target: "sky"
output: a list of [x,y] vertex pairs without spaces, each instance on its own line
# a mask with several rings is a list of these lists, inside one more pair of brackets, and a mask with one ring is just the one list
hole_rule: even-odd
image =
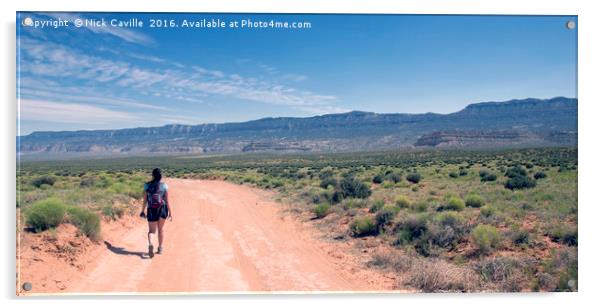
[[[577,31],[566,28],[567,20],[578,21],[575,16],[483,16],[387,15],[187,14],[160,14],[17,12],[17,90],[19,126],[18,134],[25,135],[35,131],[52,131],[94,129],[108,129],[175,124],[225,123],[284,116],[303,117],[356,110],[384,113],[448,113],[458,111],[472,103],[527,98],[576,97]],[[182,23],[214,19],[225,22],[225,28],[188,28]],[[143,22],[143,27],[113,27],[110,20],[127,21],[133,18]],[[306,23],[302,29],[270,28],[268,23],[272,22]],[[107,26],[86,25],[75,27],[76,20],[103,20]],[[267,22],[269,27],[241,27],[243,20]],[[150,27],[152,20],[160,20],[178,27]],[[55,28],[50,21],[69,20],[69,26]],[[28,17],[37,26],[25,26],[22,21]],[[229,26],[238,21],[238,28]]]

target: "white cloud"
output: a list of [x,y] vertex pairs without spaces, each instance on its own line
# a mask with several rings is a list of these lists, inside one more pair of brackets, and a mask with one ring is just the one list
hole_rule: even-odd
[[[23,38],[21,52],[27,57],[22,60],[21,69],[23,73],[29,73],[41,77],[61,77],[54,80],[67,80],[71,78],[82,80],[109,91],[116,91],[120,88],[165,99],[169,98],[186,102],[203,102],[202,96],[222,96],[227,99],[239,99],[268,104],[286,106],[301,110],[313,112],[344,109],[332,106],[337,100],[336,96],[319,94],[302,90],[280,83],[276,80],[267,80],[260,76],[245,77],[238,74],[227,74],[222,71],[209,69],[199,66],[193,66],[189,68],[172,67],[168,68],[160,67],[151,69],[127,63],[84,54],[79,51],[54,43]],[[136,55],[135,57],[146,58],[150,61],[163,63],[163,59],[144,55]],[[288,79],[304,80],[308,77],[301,75],[289,74]],[[36,89],[36,86],[21,82],[22,87]],[[266,65],[264,69],[268,71],[276,71],[276,69]],[[77,89],[72,89],[72,94],[77,93]],[[101,99],[97,103],[104,103]]]
[[60,123],[91,124],[110,124],[116,121],[139,121],[137,117],[129,113],[111,110],[85,104],[75,103],[60,103],[47,101],[33,100],[27,100],[23,99],[19,102],[20,108],[20,112],[19,116],[21,120],[28,120]]

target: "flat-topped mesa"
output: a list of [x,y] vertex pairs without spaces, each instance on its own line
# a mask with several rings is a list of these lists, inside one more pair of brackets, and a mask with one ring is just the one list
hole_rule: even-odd
[[487,146],[492,147],[511,146],[575,146],[577,139],[577,99],[558,97],[550,99],[530,99],[472,104],[457,112],[448,114],[425,113],[421,114],[379,113],[356,111],[307,117],[273,117],[244,122],[231,123],[188,125],[172,124],[159,127],[146,127],[110,130],[92,130],[49,132],[35,132],[29,135],[17,137],[19,154],[70,153],[119,153],[124,154],[165,153],[226,153],[272,151],[301,152],[341,152],[391,150],[421,146],[454,145],[460,147]]

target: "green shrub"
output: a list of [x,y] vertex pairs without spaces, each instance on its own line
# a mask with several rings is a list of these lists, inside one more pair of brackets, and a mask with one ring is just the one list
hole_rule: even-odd
[[378,211],[384,207],[385,205],[385,201],[382,199],[377,199],[379,200],[375,200],[369,210],[370,213],[374,213]]
[[46,175],[35,178],[31,181],[31,185],[37,187],[37,188],[41,188],[43,184],[44,185],[53,186],[56,181],[56,180],[54,177]]
[[395,203],[397,207],[402,208],[408,208],[411,206],[411,202],[410,201],[407,197],[403,196],[400,196],[396,199]]
[[412,205],[412,209],[417,212],[423,212],[427,211],[428,207],[428,203],[423,201],[419,202],[417,202]]
[[480,210],[481,215],[485,217],[491,217],[494,213],[495,212],[492,206],[488,205],[481,207]]
[[458,173],[454,171],[450,172],[448,173],[450,174],[448,174],[450,178],[458,178]]
[[410,182],[415,184],[420,182],[422,178],[421,174],[417,173],[411,173],[406,176],[406,180]]
[[576,228],[571,228],[561,225],[559,225],[554,227],[546,233],[547,235],[552,241],[565,244],[571,246],[576,246],[578,243],[578,232]]
[[474,242],[478,248],[480,253],[486,254],[489,253],[494,249],[498,247],[501,242],[501,238],[498,231],[494,226],[481,224],[474,228],[471,234],[472,238]]
[[484,182],[492,182],[497,180],[497,175],[493,174],[487,174],[486,176],[482,177],[481,176],[481,181]]
[[512,232],[510,237],[511,237],[512,242],[517,245],[528,244],[530,239],[530,236],[528,231],[524,229],[520,229]]
[[444,205],[439,206],[438,210],[444,210],[461,211],[465,209],[465,204],[463,200],[459,198],[455,197],[451,197]]
[[393,220],[400,210],[397,206],[387,205],[377,212],[375,217],[376,223],[380,228],[387,224]]
[[80,183],[80,187],[91,187],[95,185],[95,178],[93,177],[85,177],[81,179]]
[[395,244],[401,245],[410,243],[416,240],[422,236],[427,230],[427,220],[422,216],[420,217],[416,216],[409,216],[398,223],[395,227],[397,231],[397,238]]
[[121,207],[110,205],[106,205],[101,208],[101,212],[103,216],[113,219],[117,219],[122,217],[124,214],[124,209]]
[[465,169],[461,169],[458,174],[460,176],[464,176],[468,175],[468,171]]
[[118,182],[114,183],[107,189],[110,191],[117,194],[122,194],[126,193],[127,190],[128,192],[128,187],[126,184]]
[[358,237],[372,235],[376,234],[378,232],[378,228],[373,218],[369,216],[365,216],[363,217],[359,217],[354,219],[350,225],[350,230],[353,236]]
[[456,212],[441,212],[443,213],[438,213],[435,217],[435,221],[444,226],[449,226],[454,228],[458,228],[461,223],[462,223],[463,219],[461,215]]
[[335,178],[331,177],[327,177],[323,179],[322,179],[319,185],[320,187],[325,189],[329,187],[327,186],[333,186],[334,188],[337,184],[337,180]]
[[322,204],[315,205],[313,211],[314,209],[314,213],[316,216],[316,218],[324,218],[328,214],[330,209],[330,205],[327,203],[320,203]]
[[100,237],[100,219],[98,215],[89,209],[81,207],[73,206],[67,209],[69,216],[69,221],[79,229],[81,233],[93,240],[98,240]]
[[35,202],[25,210],[26,224],[36,232],[39,232],[50,228],[54,228],[61,224],[64,220],[66,210],[66,206],[58,199],[54,198],[50,198]]
[[479,172],[479,176],[482,178],[487,176],[487,175],[491,174],[489,170],[480,170]]
[[539,171],[541,172],[536,172],[534,175],[534,179],[539,180],[537,179],[542,179],[547,177],[547,174],[543,172]]
[[349,198],[351,199],[345,199],[342,204],[342,207],[346,210],[354,208],[363,208],[367,206],[367,200],[363,199],[353,198]]
[[402,176],[398,173],[394,172],[391,172],[385,176],[385,179],[389,181],[394,183],[398,183],[402,180]]
[[353,176],[347,176],[341,181],[340,186],[342,193],[345,198],[351,197],[352,198],[360,198],[364,199],[369,197],[371,195],[371,191],[369,187],[364,183],[355,179]]
[[527,176],[527,171],[523,168],[519,166],[515,166],[511,168],[510,168],[505,172],[505,176],[512,178],[522,176]]
[[511,190],[524,189],[532,188],[536,186],[536,181],[527,176],[517,175],[508,179],[504,187]]
[[374,176],[372,180],[373,183],[377,184],[381,184],[383,181],[383,176],[379,174],[375,176]]
[[473,207],[478,208],[482,207],[485,203],[484,199],[480,196],[475,194],[472,194],[468,196],[465,201],[465,205],[469,207]]

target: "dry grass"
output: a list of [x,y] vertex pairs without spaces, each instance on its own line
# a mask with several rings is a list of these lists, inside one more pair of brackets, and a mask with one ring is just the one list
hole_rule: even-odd
[[480,280],[474,271],[468,268],[451,264],[445,261],[437,259],[415,259],[412,263],[409,276],[406,283],[419,289],[424,292],[465,292],[477,290],[480,285]]

